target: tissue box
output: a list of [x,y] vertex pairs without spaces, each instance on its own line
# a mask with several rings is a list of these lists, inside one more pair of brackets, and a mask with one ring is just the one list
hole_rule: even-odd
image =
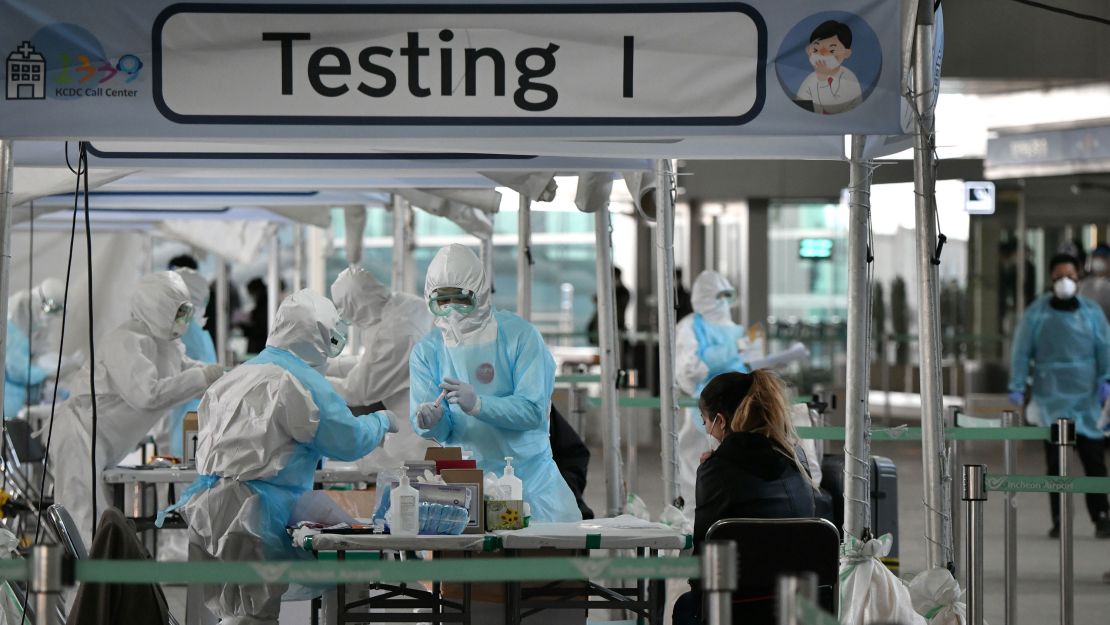
[[485,526],[487,531],[502,530],[518,530],[524,528],[524,521],[523,500],[486,500],[485,505]]

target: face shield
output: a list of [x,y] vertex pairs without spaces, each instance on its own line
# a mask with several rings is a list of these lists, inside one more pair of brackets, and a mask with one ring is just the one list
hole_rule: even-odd
[[447,317],[454,310],[464,317],[473,313],[477,304],[477,295],[472,291],[451,287],[444,287],[434,291],[429,299],[429,309],[436,317]]
[[188,324],[192,320],[194,313],[194,308],[193,304],[189,302],[185,302],[179,306],[175,315],[173,327],[173,334],[174,338],[179,338],[184,335],[188,328]]
[[735,291],[730,289],[720,291],[716,296],[716,299],[721,302],[725,302],[729,306],[736,302],[737,296]]
[[350,321],[340,319],[336,325],[331,331],[328,348],[328,354],[329,358],[334,358],[339,356],[344,350],[348,342],[349,332],[351,325]]

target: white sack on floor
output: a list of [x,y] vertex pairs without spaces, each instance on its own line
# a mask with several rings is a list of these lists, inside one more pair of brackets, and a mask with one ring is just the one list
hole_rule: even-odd
[[925,618],[930,625],[968,625],[966,604],[960,601],[963,594],[958,583],[947,569],[935,568],[922,573],[914,578],[908,586],[915,610]]
[[893,538],[889,534],[863,543],[850,536],[842,547],[840,575],[840,620],[843,625],[863,625],[894,623],[902,625],[927,625],[927,621],[916,612],[908,588],[879,559],[889,554]]

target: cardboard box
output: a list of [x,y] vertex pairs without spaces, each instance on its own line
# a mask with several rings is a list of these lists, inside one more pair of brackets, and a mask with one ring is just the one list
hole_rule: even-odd
[[183,425],[183,433],[182,460],[186,462],[196,460],[196,453],[197,441],[199,430],[199,419],[197,411],[190,411],[185,414]]
[[447,484],[463,484],[472,485],[476,488],[477,498],[473,500],[471,508],[472,518],[464,533],[469,534],[485,534],[485,523],[483,486],[483,472],[479,469],[446,469],[439,474]]
[[327,490],[323,491],[341,508],[351,516],[360,519],[371,519],[375,511],[376,492],[374,488],[363,490]]
[[462,448],[456,447],[429,447],[426,451],[425,456],[425,460],[431,461],[444,460],[462,460]]

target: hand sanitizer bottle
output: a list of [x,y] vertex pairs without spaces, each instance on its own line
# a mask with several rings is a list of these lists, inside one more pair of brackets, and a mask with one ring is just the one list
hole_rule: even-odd
[[506,463],[503,476],[499,479],[499,484],[503,487],[510,492],[509,500],[523,500],[523,485],[521,480],[515,476],[514,470],[511,464],[513,457],[505,457]]
[[407,467],[403,467],[398,487],[391,491],[391,515],[390,532],[395,535],[418,535],[420,527],[419,517],[420,501],[419,491],[411,486],[407,473]]

